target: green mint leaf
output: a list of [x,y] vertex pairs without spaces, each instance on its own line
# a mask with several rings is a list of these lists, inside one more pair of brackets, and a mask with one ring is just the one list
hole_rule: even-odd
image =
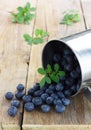
[[43,43],[43,39],[41,38],[33,38],[33,43],[36,44]]
[[[40,32],[44,30],[41,29],[37,29],[33,32],[35,32],[35,37],[33,39],[31,36],[31,42],[36,45],[40,43],[40,44],[43,43],[44,43],[44,39],[41,37]],[[27,24],[29,24],[29,21],[31,17],[30,14],[27,14],[24,19],[24,23]],[[33,15],[32,14],[32,16],[33,16]]]
[[57,71],[59,70],[60,66],[57,64],[55,64],[54,67],[54,71],[58,72]]
[[75,14],[73,20],[73,22],[77,22],[80,21],[80,17],[79,14]]
[[42,29],[38,31],[40,31],[40,36],[43,38],[49,35],[49,33],[45,31],[43,31]]
[[48,84],[51,84],[51,79],[48,77],[45,78],[45,79]]
[[23,36],[26,42],[27,40],[28,44],[32,44],[32,37],[28,34],[24,34],[24,36]]
[[34,12],[36,9],[35,7],[31,7],[31,5],[28,1],[25,6],[26,7],[19,7],[21,6],[17,7],[17,11],[19,12],[15,13],[12,13],[13,17],[12,22],[19,23],[29,24],[32,19],[36,16]]
[[19,23],[23,23],[24,21],[24,17],[18,17],[17,22]]
[[44,68],[40,68],[39,67],[38,72],[41,74],[46,76],[44,77],[42,82],[45,83],[51,84],[52,82],[59,83],[60,79],[61,76],[65,76],[66,75],[65,72],[60,70],[60,66],[57,64],[53,65],[55,66],[55,70],[54,68],[52,69],[51,65],[47,64],[47,66],[44,70]]
[[42,37],[45,37],[49,35],[49,33],[47,32],[43,32]]
[[27,26],[28,25],[30,24],[29,20],[28,20],[24,22]]
[[37,29],[35,31],[35,35],[37,38],[40,34],[40,31],[41,30]]
[[58,74],[60,76],[65,76],[66,75],[64,71],[59,71]]
[[80,16],[77,11],[71,10],[69,12],[65,12],[64,15],[64,16],[61,22],[59,23],[69,25],[73,25],[73,23],[80,21]]
[[53,73],[49,75],[52,81],[53,80],[55,83],[55,73],[53,71]]
[[59,76],[56,75],[55,78],[55,82],[58,83],[59,81]]
[[17,10],[22,13],[23,13],[23,7],[18,7]]
[[12,22],[16,23],[17,22],[17,18],[15,16],[12,20]]
[[36,8],[35,7],[31,7],[30,11],[31,10],[32,11],[36,11]]
[[44,31],[41,29],[39,29],[39,30],[41,37]]
[[46,81],[46,77],[43,77],[40,82],[40,87],[43,87],[45,85]]
[[57,75],[54,74],[56,73],[52,73],[50,76],[50,78],[51,78],[53,82],[58,83],[59,81],[59,76]]
[[27,2],[24,8],[28,10],[29,8],[30,10],[30,6],[31,6],[29,2]]
[[30,21],[34,18],[34,14],[27,13],[24,17],[24,20],[25,22]]
[[43,75],[47,74],[46,73],[46,71],[42,68],[38,68],[37,72],[38,70],[38,74],[39,73]]
[[47,64],[46,73],[51,73],[52,71],[51,65]]

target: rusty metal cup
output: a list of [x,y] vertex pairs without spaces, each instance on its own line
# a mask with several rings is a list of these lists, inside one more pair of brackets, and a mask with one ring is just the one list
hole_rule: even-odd
[[85,94],[88,98],[89,99],[91,100],[91,90],[90,86],[91,82],[91,30],[87,30],[89,31],[86,31],[73,35],[63,38],[59,40],[52,40],[50,41],[44,46],[42,54],[42,64],[44,68],[45,68],[47,64],[52,64],[50,65],[54,64],[52,62],[52,57],[55,51],[56,50],[60,50],[61,52],[61,48],[63,45],[70,48],[76,57],[78,61],[79,67],[80,65],[81,75],[81,81],[80,88],[76,94],[75,95],[79,93],[81,90],[85,89]]

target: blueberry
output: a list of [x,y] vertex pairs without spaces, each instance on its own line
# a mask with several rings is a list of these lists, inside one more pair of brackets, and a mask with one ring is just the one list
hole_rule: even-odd
[[25,102],[24,109],[28,112],[29,112],[33,111],[35,107],[33,103],[31,102],[27,102],[26,104]]
[[70,88],[73,93],[77,92],[76,91],[76,89],[77,85],[74,85]]
[[52,93],[51,96],[52,97],[55,99],[58,99],[58,95],[56,93]]
[[79,75],[77,71],[75,70],[73,70],[70,74],[71,77],[75,79],[79,77]]
[[71,64],[65,64],[64,69],[64,70],[69,72],[73,70],[73,65]]
[[62,103],[61,99],[55,99],[53,102],[54,105],[61,104],[62,104]]
[[15,106],[17,109],[20,105],[20,101],[18,100],[12,100],[11,102],[11,106]]
[[57,63],[61,60],[60,54],[54,54],[53,58],[54,62],[58,62]]
[[78,79],[78,84],[80,87],[81,83],[81,79]]
[[53,102],[54,105],[58,104],[57,103],[57,99],[54,99]]
[[72,86],[74,82],[74,79],[70,77],[69,77],[65,80],[65,84],[68,86]]
[[52,90],[48,88],[48,90],[47,88],[45,92],[49,94],[52,94],[53,92],[53,90]]
[[58,98],[56,104],[61,104],[63,102],[59,99]]
[[22,99],[22,97],[26,94],[22,92],[17,92],[15,95],[16,98],[20,100]]
[[46,99],[49,95],[46,93],[44,93],[41,95],[41,99],[44,101],[46,101]]
[[33,102],[35,106],[38,106],[42,104],[42,100],[41,97],[35,97],[32,99],[32,103]]
[[67,48],[66,50],[65,48],[63,54],[66,55],[72,55],[72,51],[71,50]]
[[18,111],[16,107],[15,106],[11,106],[8,110],[8,115],[14,117],[17,113]]
[[47,89],[49,85],[46,84],[42,87],[40,87],[40,90],[46,91],[46,89]]
[[40,89],[40,87],[39,83],[35,83],[33,88],[34,88],[35,91]]
[[62,93],[64,92],[57,92],[58,97],[60,98],[64,98],[66,96]]
[[65,76],[61,76],[60,79],[61,83],[62,82],[66,80],[66,77]]
[[66,107],[62,104],[57,104],[55,107],[55,111],[59,113],[63,113],[65,111]]
[[64,90],[64,93],[66,97],[68,97],[72,95],[71,90],[69,88],[68,90]]
[[50,86],[49,84],[49,89],[54,91],[55,90],[55,86],[56,85],[52,84]]
[[56,91],[62,91],[64,88],[65,87],[61,84],[63,83],[58,83],[55,87]]
[[35,90],[33,89],[35,88],[30,88],[28,91],[28,95],[34,95]]
[[45,104],[46,105],[41,105],[41,108],[42,112],[46,112],[45,113],[50,111],[51,107],[50,109],[50,106]]
[[24,85],[22,84],[18,84],[17,89],[19,92],[23,91],[24,89]]
[[64,56],[65,60],[66,58],[67,63],[71,64],[70,63],[72,64],[73,62],[73,56],[69,55]]
[[63,105],[68,106],[70,104],[70,100],[66,98],[62,98],[62,101]]
[[14,96],[15,95],[11,92],[7,92],[5,95],[5,98],[8,100],[12,100]]
[[42,90],[38,90],[34,92],[34,96],[41,96],[42,95],[44,91]]
[[64,58],[61,62],[61,66],[64,67],[67,63],[65,59]]
[[32,100],[32,96],[30,95],[24,95],[22,98],[22,99],[24,102],[25,103],[33,101]]
[[77,65],[76,70],[80,75],[81,71],[81,70],[79,66],[78,67]]
[[52,104],[54,99],[53,97],[49,96],[48,98],[47,96],[46,103],[48,104]]

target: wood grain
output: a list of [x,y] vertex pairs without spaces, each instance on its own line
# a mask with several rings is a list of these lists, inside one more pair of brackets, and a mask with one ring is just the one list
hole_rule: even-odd
[[81,0],[82,10],[83,10],[83,14],[85,25],[87,29],[91,29],[91,13],[90,15],[91,9],[91,1],[89,0]]
[[[80,3],[80,1],[72,0],[63,0],[65,1],[60,0],[54,1],[56,0],[52,0],[52,2],[49,0],[48,0],[45,5],[46,15],[47,28],[50,34],[49,40],[54,39],[60,39],[62,37],[66,37],[66,36],[74,34],[85,30],[84,22],[81,8]],[[78,11],[79,14],[81,18],[80,22],[78,22],[74,24],[72,25],[74,26],[69,26],[61,24],[59,24],[63,18],[64,14],[63,13],[64,11],[68,11],[69,10],[74,10]]]
[[[11,0],[7,2],[1,2],[0,0],[0,24],[1,22],[0,31],[0,123],[1,129],[6,130],[12,130],[10,129],[16,130],[20,130],[20,125],[22,118],[22,111],[23,109],[22,104],[16,117],[13,118],[8,116],[7,111],[8,107],[9,109],[10,103],[4,98],[4,94],[8,91],[11,91],[15,93],[16,89],[16,86],[20,83],[24,84],[26,87],[26,82],[28,67],[29,58],[30,54],[30,46],[25,42],[23,37],[24,33],[30,33],[30,35],[32,35],[34,23],[34,20],[32,21],[30,25],[25,25],[13,24],[11,21],[12,17],[11,14],[4,10],[4,9],[9,7],[9,9],[13,10],[15,5],[19,6],[25,4],[25,1],[21,0],[19,1],[21,2],[16,1],[13,3],[12,4]],[[32,2],[32,5],[36,6],[36,0]],[[1,9],[2,6],[2,11]],[[31,3],[31,0],[30,1]],[[21,3],[23,4],[20,4]]]
[[33,125],[29,126],[31,125],[27,125],[22,129],[25,130],[31,130],[29,129],[34,130],[90,130],[91,128],[91,124],[90,126],[88,125],[55,125],[49,126],[51,125],[39,125],[35,126],[37,125]]

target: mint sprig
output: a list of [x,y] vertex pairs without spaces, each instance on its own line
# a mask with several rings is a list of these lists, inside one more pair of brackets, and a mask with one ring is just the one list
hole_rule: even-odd
[[36,44],[43,43],[44,42],[44,38],[49,35],[49,33],[41,29],[36,29],[34,33],[35,36],[33,37],[28,34],[24,34],[24,36],[23,36],[25,40],[25,42],[26,40],[29,45],[33,44],[38,45]]
[[25,24],[29,24],[31,20],[35,17],[35,13],[36,9],[35,7],[31,7],[31,5],[28,1],[24,7],[19,6],[17,9],[17,13],[12,13],[13,17],[12,22],[21,24],[24,23]]
[[42,68],[38,68],[38,73],[42,75],[43,75],[45,76],[41,79],[40,83],[40,87],[42,87],[46,84],[44,83],[51,84],[53,82],[58,83],[60,81],[60,77],[63,76],[65,76],[65,72],[61,70],[60,71],[60,66],[57,64],[56,63],[52,69],[51,65],[48,64],[46,68],[47,69]]
[[78,11],[73,10],[69,10],[71,11],[64,12],[64,15],[62,21],[61,20],[60,24],[65,24],[70,26],[74,24],[73,23],[79,22],[80,20],[81,19],[79,14]]

